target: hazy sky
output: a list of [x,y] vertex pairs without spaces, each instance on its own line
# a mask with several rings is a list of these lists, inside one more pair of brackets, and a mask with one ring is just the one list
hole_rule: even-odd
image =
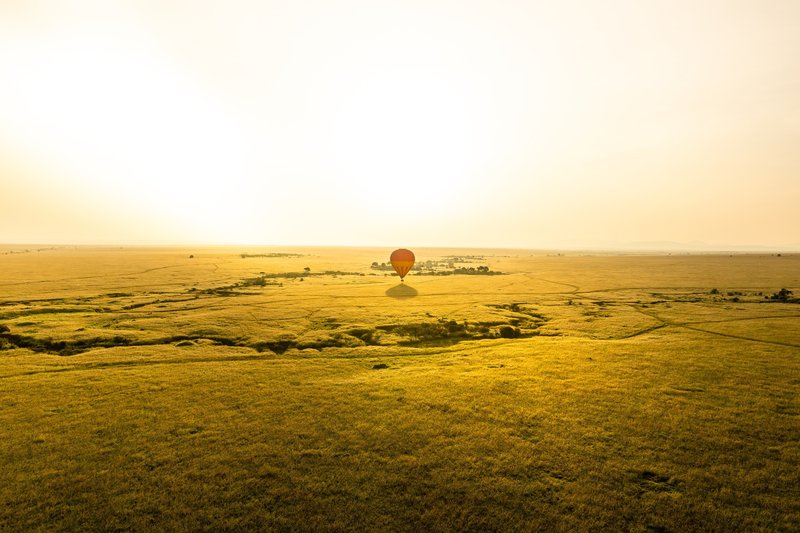
[[661,241],[800,246],[800,0],[708,1],[362,1],[59,1],[0,0],[0,243],[217,243],[498,246],[535,247]]

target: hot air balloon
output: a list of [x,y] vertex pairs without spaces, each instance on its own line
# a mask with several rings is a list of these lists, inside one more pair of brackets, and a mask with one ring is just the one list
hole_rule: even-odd
[[407,249],[397,249],[390,255],[390,261],[395,270],[400,277],[402,282],[404,278],[413,266],[415,262],[415,258],[414,253]]

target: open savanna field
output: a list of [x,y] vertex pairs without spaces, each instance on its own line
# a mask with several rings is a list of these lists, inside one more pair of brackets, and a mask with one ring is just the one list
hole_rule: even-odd
[[235,529],[320,530],[607,530],[611,531],[800,530],[800,303],[770,297],[785,288],[800,294],[800,255],[631,255],[527,252],[516,250],[414,250],[424,269],[409,274],[404,284],[382,267],[392,249],[282,248],[46,248],[0,248],[0,530]]

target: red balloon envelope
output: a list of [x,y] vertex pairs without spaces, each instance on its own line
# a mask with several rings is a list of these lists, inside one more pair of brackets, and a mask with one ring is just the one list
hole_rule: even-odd
[[401,282],[413,266],[415,262],[415,256],[409,249],[397,249],[390,255],[390,261],[395,270],[400,277],[401,277]]

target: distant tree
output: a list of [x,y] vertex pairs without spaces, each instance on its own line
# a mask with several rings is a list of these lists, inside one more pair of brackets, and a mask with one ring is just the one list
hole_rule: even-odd
[[719,294],[719,290],[716,288],[715,288],[710,291],[710,294],[715,295]]
[[778,292],[773,294],[770,298],[774,300],[785,302],[789,300],[793,294],[792,291],[785,288],[781,288]]
[[304,267],[304,271],[306,274],[310,273],[311,270],[310,267],[306,266],[308,267]]

